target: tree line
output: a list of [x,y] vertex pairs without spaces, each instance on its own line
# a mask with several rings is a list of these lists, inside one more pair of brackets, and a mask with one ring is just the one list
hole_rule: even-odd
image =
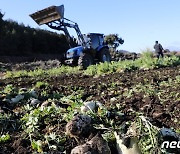
[[27,55],[39,53],[38,54],[44,53],[53,54],[62,53],[66,52],[69,47],[66,37],[62,34],[58,34],[54,32],[46,31],[48,30],[35,29],[28,26],[24,26],[23,24],[18,24],[17,22],[10,20],[3,20],[3,15],[0,11],[0,55]]

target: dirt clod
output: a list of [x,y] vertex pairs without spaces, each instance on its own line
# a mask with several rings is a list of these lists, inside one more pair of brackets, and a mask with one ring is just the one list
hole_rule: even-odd
[[71,154],[111,154],[110,148],[109,147],[107,143],[102,137],[102,136],[98,134],[89,141],[82,145],[78,146],[73,149],[72,148]]

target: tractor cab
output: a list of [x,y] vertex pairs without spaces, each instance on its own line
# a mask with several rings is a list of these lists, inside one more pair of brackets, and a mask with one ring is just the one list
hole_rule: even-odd
[[88,35],[87,33],[87,36],[90,40],[91,49],[92,47],[95,51],[99,46],[103,46],[104,44],[104,34],[96,33],[89,33]]

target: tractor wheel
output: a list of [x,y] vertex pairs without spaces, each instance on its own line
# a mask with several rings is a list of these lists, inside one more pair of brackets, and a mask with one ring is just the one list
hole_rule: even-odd
[[104,63],[105,62],[110,62],[111,60],[111,56],[109,50],[106,48],[102,49],[99,53],[99,61]]
[[72,64],[73,66],[77,66],[78,64],[78,58],[76,58],[72,60]]
[[79,57],[78,61],[78,65],[80,66],[84,69],[85,69],[89,66],[93,64],[93,58],[90,54],[84,53],[83,54],[83,55]]

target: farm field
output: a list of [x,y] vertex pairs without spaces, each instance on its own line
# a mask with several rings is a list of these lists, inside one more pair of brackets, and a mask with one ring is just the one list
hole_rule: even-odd
[[[179,120],[180,116],[180,61],[179,57],[167,57],[159,61],[146,53],[145,57],[132,61],[124,61],[100,64],[88,67],[87,70],[82,70],[78,67],[61,66],[57,63],[51,63],[47,66],[38,68],[25,65],[20,65],[18,71],[10,69],[10,65],[1,63],[0,88],[0,153],[72,153],[72,149],[93,139],[96,134],[100,134],[108,145],[105,147],[112,153],[118,153],[116,146],[117,139],[115,131],[122,139],[126,136],[130,140],[135,137],[137,138],[137,144],[141,153],[166,153],[165,149],[160,148],[163,137],[160,133],[161,128],[166,128],[171,130],[179,136],[180,130],[180,124]],[[91,122],[87,125],[89,131],[76,137],[67,131],[67,124],[78,115],[85,115],[91,118]],[[87,102],[101,105],[83,111],[83,106],[87,107]],[[132,127],[135,134],[128,136],[128,132]],[[179,153],[178,149],[174,149],[173,153]]]

